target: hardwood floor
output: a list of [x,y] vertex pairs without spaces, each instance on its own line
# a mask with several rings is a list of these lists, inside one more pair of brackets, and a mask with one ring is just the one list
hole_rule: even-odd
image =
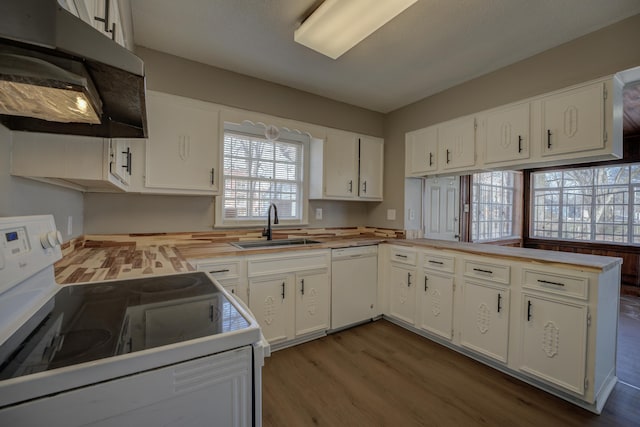
[[618,337],[617,366],[617,373],[619,380],[640,388],[640,298],[631,296],[622,296],[620,302],[619,329]]
[[274,353],[266,360],[263,372],[263,422],[265,426],[468,426],[640,426],[640,390],[618,383],[601,416],[591,413],[388,322],[380,320]]

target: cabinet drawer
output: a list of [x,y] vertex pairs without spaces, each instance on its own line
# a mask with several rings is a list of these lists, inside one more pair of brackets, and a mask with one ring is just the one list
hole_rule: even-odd
[[416,252],[410,249],[406,249],[397,247],[392,247],[390,250],[390,261],[395,262],[416,266]]
[[551,293],[579,298],[584,300],[588,299],[588,278],[584,277],[553,273],[535,270],[523,269],[523,287]]
[[510,267],[505,265],[466,260],[464,262],[464,276],[487,280],[498,283],[509,284],[510,280]]
[[240,275],[240,261],[226,261],[228,262],[216,263],[203,263],[197,265],[197,269],[202,271],[206,271],[210,274],[217,279],[234,278],[238,278]]
[[437,255],[429,253],[424,253],[423,261],[423,265],[425,269],[441,271],[450,273],[454,273],[454,268],[455,258],[452,256]]

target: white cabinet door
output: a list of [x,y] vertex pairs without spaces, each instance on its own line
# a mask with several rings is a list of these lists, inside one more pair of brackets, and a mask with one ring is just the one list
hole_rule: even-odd
[[329,197],[346,198],[356,198],[358,194],[358,172],[357,168],[358,162],[358,144],[357,135],[350,133],[333,130],[328,132],[324,148],[325,182],[325,195]]
[[509,323],[509,289],[479,283],[465,282],[463,286],[463,311],[461,338],[461,344],[466,347],[484,355],[503,362],[507,362]]
[[441,168],[445,170],[471,167],[475,165],[475,121],[473,117],[465,117],[441,124],[438,128],[438,143],[440,148],[439,157]]
[[530,107],[529,103],[523,103],[510,106],[506,108],[488,113],[484,120],[485,156],[485,163],[489,164],[529,158],[530,132]]
[[373,199],[382,200],[383,194],[383,153],[384,149],[383,140],[379,138],[367,137],[360,136],[359,141],[359,150],[360,154],[359,165],[359,197],[365,199]]
[[218,107],[210,103],[147,90],[147,110],[149,130],[149,137],[146,148],[146,186],[152,188],[191,191],[196,191],[205,194],[217,194],[219,187],[219,150]]
[[603,82],[591,85],[542,98],[541,102],[542,114],[542,154],[546,156],[602,149],[605,145],[604,114],[604,102],[605,86]]
[[330,297],[330,285],[328,271],[306,272],[296,274],[296,303],[295,335],[299,336],[310,333],[329,329]]
[[438,164],[438,142],[437,137],[438,135],[437,126],[433,126],[411,132],[406,134],[406,162],[405,166],[406,170],[406,176],[421,176],[437,170]]
[[390,296],[389,307],[390,315],[413,325],[415,320],[416,280],[416,269],[403,267],[395,264],[391,264],[389,274]]
[[125,184],[129,185],[131,181],[132,169],[132,153],[130,141],[125,139],[112,139],[110,142],[110,171],[114,176]]
[[294,298],[290,274],[278,277],[262,278],[254,278],[249,280],[249,306],[259,323],[265,337],[271,344],[287,340],[290,334],[291,327],[290,320],[290,313],[293,308]]
[[523,293],[522,356],[521,370],[564,388],[580,394],[584,393],[586,350],[587,317],[588,313],[586,305],[561,301],[546,297]]
[[450,340],[453,335],[453,276],[436,274],[426,271],[423,278],[422,289],[420,303],[420,326],[421,328]]

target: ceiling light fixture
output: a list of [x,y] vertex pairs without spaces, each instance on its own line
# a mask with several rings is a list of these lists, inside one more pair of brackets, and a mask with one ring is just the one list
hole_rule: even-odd
[[294,33],[294,41],[331,58],[336,59],[416,2],[418,0],[325,0],[301,25]]

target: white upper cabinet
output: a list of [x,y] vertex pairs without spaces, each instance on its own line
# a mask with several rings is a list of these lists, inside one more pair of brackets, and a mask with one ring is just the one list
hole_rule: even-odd
[[358,191],[358,171],[357,167],[358,163],[358,143],[357,136],[351,133],[335,130],[327,131],[327,136],[325,141],[324,160],[326,170],[325,173],[325,195],[329,197],[344,198],[353,198],[357,197]]
[[438,126],[438,139],[440,164],[444,170],[450,170],[473,167],[475,164],[475,118],[471,116],[443,123]]
[[145,184],[147,188],[164,190],[168,192],[190,194],[215,194],[219,193],[220,171],[219,160],[220,156],[219,107],[215,104],[147,90],[147,109],[149,132],[149,138],[146,145]]
[[406,166],[407,176],[421,176],[437,170],[438,164],[438,133],[437,126],[433,126],[411,132],[406,134]]
[[125,39],[122,19],[118,0],[62,0],[62,4],[69,10],[81,19],[93,27],[103,35],[110,38],[123,46],[125,45]]
[[383,139],[334,129],[326,129],[326,135],[324,140],[318,139],[312,141],[311,152],[310,199],[327,199],[346,200],[379,201],[383,199],[383,159],[384,143]]
[[606,91],[604,83],[595,84],[559,93],[546,97],[541,100],[542,121],[541,126],[543,136],[542,145],[542,156],[548,156],[570,153],[576,153],[604,148],[607,138],[604,124],[605,120],[604,112]]
[[[620,99],[623,85],[617,77],[600,79],[514,103],[406,133],[405,138],[405,176],[410,177],[437,175],[462,175],[489,170],[510,168],[514,170],[561,165],[570,165],[622,157],[622,119],[620,114],[614,114],[614,109],[622,107],[613,103],[614,94]],[[434,147],[438,147],[438,158],[434,162]]]
[[360,136],[359,141],[360,158],[359,163],[359,187],[358,191],[359,197],[363,199],[382,200],[383,194],[383,153],[384,149],[383,140],[379,138]]
[[479,119],[480,132],[479,133],[484,143],[484,164],[495,164],[512,161],[517,161],[529,158],[530,131],[530,107],[529,103],[514,104],[498,110],[491,111]]

